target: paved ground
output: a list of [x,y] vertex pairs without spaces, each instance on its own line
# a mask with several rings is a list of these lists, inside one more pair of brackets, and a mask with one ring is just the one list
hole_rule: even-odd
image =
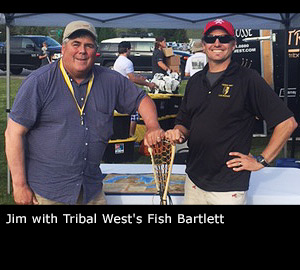
[[[12,75],[11,73],[11,78],[24,78],[29,75],[32,71],[24,69],[23,69],[22,73],[19,75]],[[0,78],[5,78],[6,76],[6,72],[1,70],[0,71]]]
[[[12,75],[11,73],[11,78],[24,78],[29,75],[32,71],[31,70],[23,69],[22,73],[19,75]],[[148,78],[149,80],[152,76],[152,72],[137,72],[137,74],[141,75]],[[1,70],[0,71],[0,78],[2,78],[6,76],[6,72]]]

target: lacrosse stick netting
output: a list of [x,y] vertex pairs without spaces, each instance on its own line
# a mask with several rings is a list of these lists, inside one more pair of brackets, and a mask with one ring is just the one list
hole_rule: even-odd
[[172,169],[175,153],[175,146],[171,144],[168,140],[164,139],[162,141],[148,148],[151,158],[155,182],[158,193],[160,196],[160,204],[167,205],[167,199],[170,180]]

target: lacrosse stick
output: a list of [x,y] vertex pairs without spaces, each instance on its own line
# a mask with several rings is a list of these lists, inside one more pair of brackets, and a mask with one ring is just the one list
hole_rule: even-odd
[[165,205],[167,204],[167,196],[169,196],[168,191],[170,180],[173,163],[175,154],[175,146],[171,144],[168,140],[164,139],[162,141],[148,148],[148,150],[151,156],[152,166],[157,190],[160,197],[160,204]]

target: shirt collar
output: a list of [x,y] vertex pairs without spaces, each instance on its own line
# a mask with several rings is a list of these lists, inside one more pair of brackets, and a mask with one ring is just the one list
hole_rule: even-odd
[[[79,84],[78,84],[76,82],[68,72],[65,68],[66,73],[68,76],[71,82],[72,83],[76,83],[77,85],[80,85],[87,84],[91,78],[93,73],[93,67],[88,73],[85,79]],[[59,65],[59,60],[58,63]]]
[[72,83],[76,83],[77,85],[83,85],[88,83],[91,78],[93,71],[92,73],[92,69],[87,75],[87,77],[79,84],[78,84],[77,83],[71,76],[67,71],[67,75],[68,75],[71,82]]

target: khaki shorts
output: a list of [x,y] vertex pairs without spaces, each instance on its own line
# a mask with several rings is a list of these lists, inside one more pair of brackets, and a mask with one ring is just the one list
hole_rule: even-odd
[[[95,196],[92,200],[87,203],[87,205],[104,205],[106,204],[106,200],[104,192],[103,193],[103,189],[100,193]],[[35,193],[35,196],[38,201],[39,205],[64,205],[66,204],[62,203],[46,199]],[[83,199],[83,194],[82,189],[81,189],[76,205],[83,205],[82,201]]]
[[203,190],[198,187],[192,182],[188,176],[186,176],[185,187],[184,200],[184,204],[203,205],[245,205],[246,203],[247,191],[241,191],[219,192],[208,192]]

